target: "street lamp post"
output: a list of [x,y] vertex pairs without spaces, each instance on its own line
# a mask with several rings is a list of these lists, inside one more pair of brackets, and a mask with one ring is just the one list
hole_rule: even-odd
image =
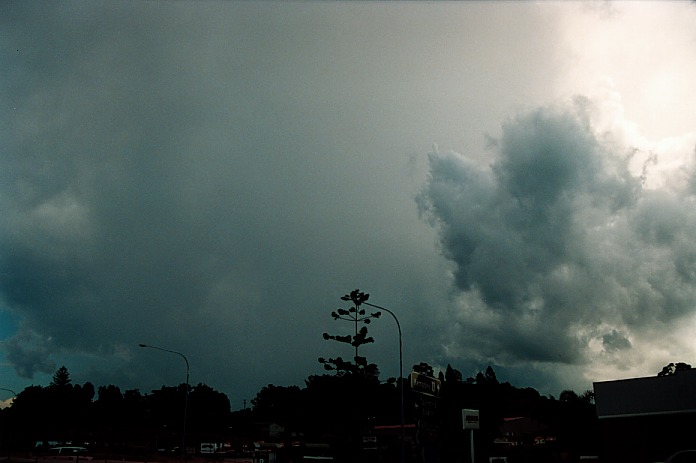
[[16,392],[13,391],[13,390],[5,388],[0,388],[0,390],[7,391],[7,392],[11,392],[15,397],[17,396]]
[[390,310],[384,307],[369,303],[370,302],[363,301],[362,303],[369,306],[383,310],[390,314],[395,321],[398,329],[399,341],[399,381],[400,403],[400,420],[401,448],[401,462],[405,463],[405,450],[404,427],[404,413],[403,368],[402,339],[402,333],[399,321],[395,314]]
[[13,399],[13,403],[14,403],[14,399],[16,399],[17,395],[13,390],[6,388],[0,388],[0,390],[6,391],[12,393],[14,397]]
[[144,348],[148,348],[162,351],[174,354],[181,356],[184,360],[186,365],[186,385],[185,396],[184,417],[182,435],[182,459],[186,460],[186,435],[187,413],[188,404],[189,384],[189,363],[185,355],[179,352],[159,347],[144,344],[140,343],[138,347]]
[[[395,314],[390,310],[384,307],[367,302],[369,295],[357,289],[341,297],[342,300],[347,301],[352,301],[356,306],[356,313],[360,304],[364,304],[376,308],[383,310],[390,314],[397,324],[399,339],[399,373],[400,409],[400,414],[401,454],[401,463],[405,463],[405,447],[404,424],[404,403],[403,380],[403,364],[402,341],[402,333],[399,321]],[[377,317],[379,313],[373,315]]]

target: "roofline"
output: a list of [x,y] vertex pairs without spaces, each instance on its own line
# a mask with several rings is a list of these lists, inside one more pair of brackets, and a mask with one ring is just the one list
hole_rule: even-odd
[[655,416],[670,415],[681,414],[687,414],[691,413],[696,414],[696,409],[689,409],[685,410],[671,410],[655,412],[634,413],[611,415],[598,415],[598,419],[602,420],[605,419],[628,418],[642,417]]

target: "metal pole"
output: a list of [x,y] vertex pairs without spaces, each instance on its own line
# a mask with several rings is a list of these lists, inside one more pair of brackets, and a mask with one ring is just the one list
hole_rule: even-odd
[[179,352],[159,347],[143,344],[139,344],[139,347],[144,348],[149,348],[171,353],[181,356],[184,360],[186,365],[186,384],[185,397],[184,418],[182,434],[182,459],[186,461],[186,435],[187,413],[188,402],[189,388],[189,363],[185,355]]
[[397,325],[399,338],[399,381],[400,403],[400,423],[401,445],[401,463],[405,463],[405,448],[404,425],[404,407],[403,364],[402,341],[402,333],[399,321],[395,314],[390,310],[384,307],[383,307],[363,301],[363,304],[386,311],[388,313],[393,317]]
[[470,429],[470,447],[471,463],[475,463],[474,440],[474,429]]
[[17,393],[10,389],[4,388],[0,388],[0,390],[11,392],[15,398],[17,395]]
[[13,394],[12,404],[14,404],[14,400],[16,399],[17,395],[17,393],[10,389],[6,388],[0,388],[0,390],[7,391]]

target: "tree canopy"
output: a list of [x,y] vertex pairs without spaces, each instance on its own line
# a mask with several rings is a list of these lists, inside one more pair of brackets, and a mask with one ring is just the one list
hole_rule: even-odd
[[693,367],[691,365],[683,362],[676,363],[669,363],[668,365],[664,366],[662,370],[656,376],[671,376],[676,374],[681,371],[689,370]]
[[348,321],[354,325],[354,333],[345,335],[332,335],[328,333],[323,334],[324,339],[350,344],[354,349],[354,356],[352,362],[339,357],[326,359],[321,357],[317,360],[323,364],[326,370],[335,371],[337,375],[352,374],[362,374],[376,378],[379,372],[376,364],[368,363],[367,358],[359,355],[359,346],[374,342],[374,338],[368,335],[368,329],[366,325],[370,324],[372,320],[381,317],[381,312],[368,313],[360,307],[369,299],[369,295],[356,289],[343,296],[340,300],[352,302],[353,306],[348,309],[340,308],[330,314],[336,320]]
[[[295,432],[309,442],[329,441],[342,447],[344,454],[357,460],[362,438],[378,426],[393,427],[400,422],[399,379],[382,380],[375,374],[354,373],[312,375],[307,378],[303,387],[267,385],[262,388],[251,402],[252,409],[232,412],[227,396],[202,383],[188,389],[187,441],[192,447],[198,443],[234,439],[268,439],[267,435],[259,434],[259,423],[276,423],[282,426],[288,439],[297,439]],[[136,389],[123,391],[113,383],[95,388],[91,383],[73,384],[67,368],[61,366],[48,386],[31,386],[19,393],[11,406],[0,411],[0,448],[32,449],[36,442],[53,441],[89,442],[103,453],[147,452],[159,448],[173,448],[181,445],[184,402],[188,385],[165,386],[145,394]],[[450,364],[439,376],[443,384],[433,420],[441,431],[443,457],[456,460],[460,448],[455,445],[461,438],[461,409],[481,409],[481,428],[479,439],[490,444],[495,438],[498,427],[506,417],[525,416],[548,424],[557,430],[560,443],[569,448],[579,449],[592,440],[596,425],[592,391],[579,394],[568,390],[561,393],[559,400],[542,396],[532,388],[520,389],[500,380],[491,366],[467,379]],[[402,378],[405,389],[405,424],[417,423],[421,404],[418,394],[409,388],[406,379]],[[424,362],[413,366],[414,371],[430,376],[435,376],[433,367]]]
[[56,387],[67,387],[71,382],[70,375],[67,368],[64,366],[62,366],[54,373],[52,381],[50,385]]

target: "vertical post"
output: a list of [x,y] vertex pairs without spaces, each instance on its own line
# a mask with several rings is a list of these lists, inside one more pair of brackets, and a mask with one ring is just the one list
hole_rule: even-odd
[[401,454],[401,463],[405,463],[405,455],[404,410],[404,394],[403,363],[402,340],[402,333],[399,321],[394,313],[390,310],[386,308],[363,301],[363,304],[386,311],[391,315],[397,324],[399,340],[399,382],[400,404],[400,420]]
[[189,386],[189,363],[185,355],[179,352],[159,347],[143,344],[139,344],[139,347],[144,348],[149,348],[171,353],[181,356],[184,360],[186,365],[185,401],[184,412],[184,417],[182,435],[182,460],[186,461],[186,435],[187,413],[188,404]]
[[0,388],[0,390],[11,392],[16,399],[17,394],[13,390],[6,388]]
[[11,393],[13,394],[12,403],[13,403],[17,396],[17,393],[10,389],[6,388],[0,388],[0,390],[6,391]]
[[469,430],[470,434],[470,453],[471,463],[475,463],[474,441],[474,431],[475,430],[471,429]]
[[474,429],[480,429],[479,410],[466,409],[462,409],[462,421],[463,429],[468,429],[470,433],[470,453],[471,463],[475,463],[474,444]]

